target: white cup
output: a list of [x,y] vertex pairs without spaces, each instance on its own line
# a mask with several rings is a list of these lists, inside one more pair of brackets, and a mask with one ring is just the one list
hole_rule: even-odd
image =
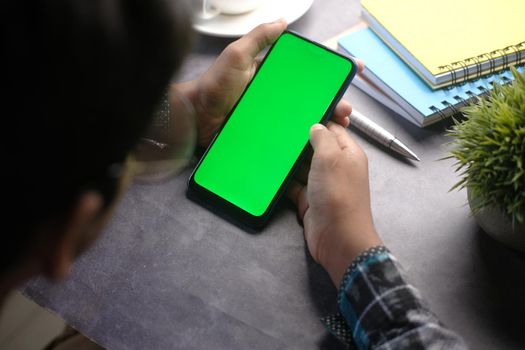
[[214,17],[220,14],[234,15],[238,15],[246,13],[255,10],[262,2],[262,0],[198,0],[197,3],[199,3],[200,10],[197,12],[197,16],[205,19],[209,19]]

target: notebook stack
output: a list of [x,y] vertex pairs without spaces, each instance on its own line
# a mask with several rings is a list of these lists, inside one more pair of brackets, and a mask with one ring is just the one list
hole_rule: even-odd
[[355,85],[386,106],[419,126],[427,126],[457,113],[460,108],[490,91],[494,82],[508,83],[514,80],[508,66],[515,65],[521,73],[525,59],[525,21],[521,18],[525,10],[525,0],[466,0],[462,1],[452,0],[429,1],[411,0],[362,0],[363,11],[362,15],[369,27],[360,27],[339,39],[339,47],[350,55],[361,58],[365,63],[365,69],[360,79],[353,80]]

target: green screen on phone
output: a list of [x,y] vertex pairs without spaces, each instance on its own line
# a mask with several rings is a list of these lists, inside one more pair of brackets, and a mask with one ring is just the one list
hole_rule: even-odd
[[232,112],[228,120],[194,173],[195,183],[254,216],[259,216],[265,213],[308,142],[310,127],[314,124],[320,122],[353,69],[351,61],[330,51],[293,34],[286,32],[276,42],[257,73]]

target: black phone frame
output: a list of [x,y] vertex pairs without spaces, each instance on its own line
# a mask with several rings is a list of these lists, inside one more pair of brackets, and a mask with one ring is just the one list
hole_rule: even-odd
[[[230,111],[211,142],[195,167],[188,181],[188,185],[186,193],[187,198],[210,210],[222,218],[236,225],[249,232],[257,232],[263,229],[268,222],[276,206],[305,157],[310,146],[308,141],[264,213],[259,216],[255,216],[249,213],[237,206],[203,187],[196,183],[194,177],[197,170],[213,145],[234,111],[253,81],[273,49],[280,38],[278,38],[268,51],[251,80],[247,85],[240,97]],[[319,43],[309,39],[291,30],[286,30],[282,33],[290,34],[326,50],[351,62],[352,68],[319,123],[326,124],[329,120],[336,106],[343,96],[357,72],[357,62],[350,57],[329,48]]]

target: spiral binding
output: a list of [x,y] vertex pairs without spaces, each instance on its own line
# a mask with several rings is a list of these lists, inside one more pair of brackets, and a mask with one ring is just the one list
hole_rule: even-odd
[[[456,116],[462,115],[460,108],[468,105],[475,102],[480,98],[486,97],[490,93],[491,89],[489,89],[481,85],[476,87],[476,88],[481,92],[477,94],[470,90],[465,91],[465,93],[469,98],[465,99],[458,95],[452,96],[456,103],[452,103],[446,100],[440,102],[445,107],[439,108],[434,105],[429,106],[429,109],[433,112],[439,114],[441,120],[445,120],[449,115]],[[499,79],[498,83],[502,85],[507,85],[512,83],[513,81],[505,76],[498,73],[492,72],[492,74],[487,74],[487,76],[493,75],[496,76],[491,82],[491,84],[495,84],[497,79]],[[448,87],[444,89],[452,90],[455,87]],[[505,64],[509,64],[507,60]],[[462,82],[461,86],[463,84],[466,82]],[[519,66],[524,66],[523,64]]]
[[[439,66],[438,69],[443,70],[447,70],[451,76],[451,84],[453,85],[465,82],[472,79],[478,79],[483,75],[482,64],[488,61],[489,67],[486,75],[491,75],[495,73],[499,70],[506,70],[511,64],[518,65],[525,63],[525,56],[523,51],[525,50],[525,41],[517,44],[508,46],[504,48],[481,54],[474,57],[467,58],[464,60],[450,63],[450,64]],[[503,61],[500,66],[496,66],[496,60],[501,57]],[[516,60],[510,61],[509,56],[514,53],[515,59]],[[462,75],[458,77],[457,71],[462,71]],[[473,66],[475,67],[475,72],[468,68]]]

